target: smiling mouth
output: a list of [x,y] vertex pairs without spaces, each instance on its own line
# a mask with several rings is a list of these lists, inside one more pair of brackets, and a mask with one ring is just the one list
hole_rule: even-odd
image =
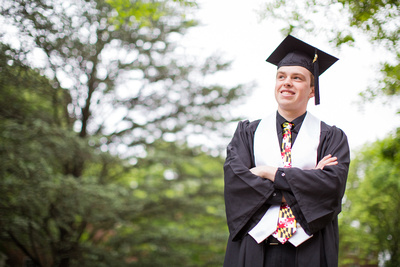
[[285,95],[291,96],[295,94],[294,92],[287,90],[282,90],[280,93],[280,94]]

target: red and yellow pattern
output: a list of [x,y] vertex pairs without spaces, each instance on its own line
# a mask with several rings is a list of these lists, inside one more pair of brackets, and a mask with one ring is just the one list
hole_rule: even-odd
[[290,168],[292,167],[291,160],[291,139],[292,137],[291,130],[293,126],[293,124],[288,122],[284,122],[282,126],[283,126],[283,132],[282,147],[281,154],[283,162],[285,168]]
[[[282,204],[280,208],[277,229],[272,235],[277,239],[283,244],[296,232],[297,227],[297,223],[295,217],[292,212],[290,208],[287,204]],[[292,168],[291,159],[291,131],[293,124],[288,122],[284,122],[282,126],[283,126],[283,130],[282,149],[281,153],[283,164],[285,168]]]
[[287,204],[283,204],[280,209],[278,223],[276,232],[274,233],[274,237],[280,241],[281,243],[285,243],[296,231],[297,226],[295,218],[290,208]]

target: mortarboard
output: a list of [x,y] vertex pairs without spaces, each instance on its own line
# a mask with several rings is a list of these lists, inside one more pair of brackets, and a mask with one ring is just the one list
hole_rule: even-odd
[[279,67],[284,66],[301,66],[309,70],[314,76],[315,84],[314,82],[315,96],[315,105],[318,105],[320,102],[319,91],[319,75],[320,75],[338,60],[338,58],[334,57],[292,36],[288,35],[268,58],[266,61],[275,65],[279,68]]

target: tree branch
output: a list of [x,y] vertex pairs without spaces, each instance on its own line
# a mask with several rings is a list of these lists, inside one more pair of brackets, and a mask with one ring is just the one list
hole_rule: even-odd
[[24,246],[13,234],[11,231],[7,231],[7,233],[14,242],[23,252],[27,256],[36,264],[41,267],[42,267],[42,265],[40,261],[37,261],[39,260],[33,257],[33,256]]

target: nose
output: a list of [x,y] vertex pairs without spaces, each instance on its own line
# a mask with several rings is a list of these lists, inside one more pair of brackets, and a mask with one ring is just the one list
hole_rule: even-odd
[[288,87],[292,86],[292,81],[290,77],[286,77],[284,81],[284,86]]

